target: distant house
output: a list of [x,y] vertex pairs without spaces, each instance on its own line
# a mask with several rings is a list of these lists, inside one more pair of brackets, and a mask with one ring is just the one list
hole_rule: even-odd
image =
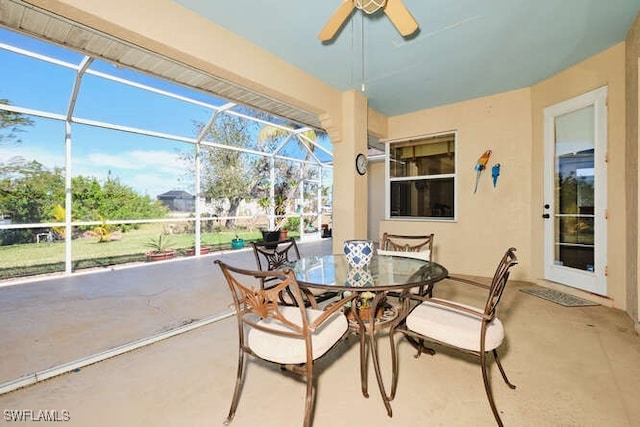
[[172,190],[157,196],[157,200],[167,207],[172,211],[186,212],[190,212],[194,211],[195,207],[195,196],[185,191],[181,190]]

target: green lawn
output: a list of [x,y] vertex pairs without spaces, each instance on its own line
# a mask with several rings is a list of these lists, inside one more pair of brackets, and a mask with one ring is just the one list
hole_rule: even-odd
[[[156,239],[162,231],[162,224],[143,225],[140,229],[121,233],[120,239],[102,243],[98,242],[98,237],[83,237],[72,240],[72,254],[74,266],[74,270],[78,269],[132,262],[145,261],[145,253],[152,249],[147,245],[152,239]],[[47,243],[0,246],[0,279],[4,279],[60,271],[64,271],[65,242],[59,242]],[[232,230],[224,230],[219,232],[207,233],[201,233],[202,246],[211,246],[213,250],[229,249],[231,240],[237,235],[248,242],[262,239],[260,231]],[[177,250],[178,255],[184,255],[185,250],[194,246],[194,234],[169,234],[170,247]]]

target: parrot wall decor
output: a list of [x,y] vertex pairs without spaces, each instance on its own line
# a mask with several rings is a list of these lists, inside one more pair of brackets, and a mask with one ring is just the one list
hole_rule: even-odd
[[481,173],[486,167],[492,152],[491,150],[486,150],[478,160],[474,166],[474,170],[478,171],[477,172],[476,180],[474,190],[474,194],[476,193]]
[[495,188],[497,184],[498,177],[500,174],[500,170],[501,166],[499,162],[492,167],[492,173],[493,187]]

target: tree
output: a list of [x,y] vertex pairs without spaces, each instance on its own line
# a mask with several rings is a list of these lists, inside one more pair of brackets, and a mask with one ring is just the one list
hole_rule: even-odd
[[[266,160],[261,156],[252,155],[239,150],[203,146],[200,152],[201,166],[201,192],[204,197],[218,200],[225,199],[229,201],[228,216],[232,217],[236,216],[241,202],[255,197],[267,166]],[[233,115],[221,114],[208,131],[209,138],[215,142],[226,146],[238,148],[248,148],[252,145],[251,134],[256,131],[255,124],[251,121]],[[232,228],[235,224],[235,219],[229,218],[224,225],[228,228]],[[192,160],[194,153],[184,153],[187,159]]]
[[[153,200],[147,195],[142,196],[138,194],[130,187],[120,183],[119,179],[110,177],[102,185],[96,177],[76,176],[72,180],[73,217],[86,221],[92,221],[136,219],[163,218],[169,210],[159,202]],[[122,225],[121,229],[125,231],[126,227]]]
[[[14,157],[6,164],[0,164],[0,212],[10,215],[13,223],[37,223],[49,220],[53,218],[56,205],[64,203],[64,180],[63,171],[60,167],[49,171],[36,161],[28,161],[20,157]],[[3,233],[2,238],[4,244],[31,242],[32,231],[23,229]]]
[[[238,148],[254,149],[270,154],[282,140],[290,135],[295,127],[290,130],[268,125],[264,126],[237,116],[222,113],[208,131],[206,139],[231,148],[229,149],[206,146],[202,146],[200,151],[201,169],[201,185],[200,196],[218,200],[229,200],[228,217],[235,217],[242,200],[259,199],[262,206],[268,206],[270,179],[270,157],[241,152]],[[286,215],[286,204],[294,195],[299,181],[298,166],[286,161],[276,160],[276,185],[277,215]],[[183,158],[193,164],[195,152],[183,153]],[[318,134],[310,130],[302,133],[315,142]],[[265,120],[272,119],[263,114],[251,112],[249,113]],[[231,218],[226,221],[225,226],[229,228],[234,227],[235,221]],[[203,125],[198,125],[196,130],[198,135],[202,130]],[[306,158],[311,157],[307,150]],[[194,174],[193,168],[189,173]],[[309,149],[314,150],[312,144]]]
[[[21,142],[16,133],[23,131],[22,127],[27,126],[31,126],[35,123],[23,114],[11,111],[0,109],[0,130],[5,130],[6,134],[0,133],[0,143],[4,140],[13,140],[17,142]],[[11,105],[8,99],[0,99],[0,104]]]
[[[13,223],[24,223],[59,222],[64,219],[65,187],[64,169],[58,167],[49,170],[35,160],[29,161],[19,157],[14,157],[6,164],[0,163],[0,212],[10,215]],[[86,221],[98,221],[124,219],[143,219],[164,217],[168,210],[158,202],[138,194],[131,188],[122,184],[116,179],[108,179],[103,185],[94,177],[77,176],[72,179],[72,213],[74,218]],[[3,231],[2,244],[26,243],[31,242],[33,230],[13,230],[9,233]]]
[[[294,165],[290,162],[282,161],[275,161],[276,173],[276,179],[274,183],[274,212],[276,216],[284,216],[287,212],[287,206],[290,200],[294,199],[301,177],[310,178],[310,173],[307,169],[306,163],[301,163]],[[310,129],[300,132],[299,135],[292,135],[300,126],[294,123],[287,123],[284,128],[268,125],[264,126],[260,131],[258,135],[258,141],[263,148],[274,149],[276,145],[282,142],[289,137],[298,142],[298,147],[305,152],[305,161],[309,160],[313,151],[315,150],[315,146],[312,142],[316,142],[322,134]],[[270,203],[268,199],[263,198],[262,205],[267,207]],[[263,182],[263,185],[270,185],[270,182]],[[285,219],[283,217],[281,223],[284,223]]]
[[63,170],[59,168],[48,170],[36,160],[28,161],[21,157],[12,157],[7,164],[0,164],[0,210],[11,214],[13,222],[28,223],[35,223],[51,219],[56,205],[64,202],[64,181]]

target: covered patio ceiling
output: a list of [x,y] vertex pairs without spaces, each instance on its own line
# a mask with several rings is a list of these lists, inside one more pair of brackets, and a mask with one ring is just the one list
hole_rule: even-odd
[[525,0],[509,1],[487,0],[401,0],[419,25],[419,30],[403,38],[381,10],[369,15],[357,10],[353,11],[335,37],[328,42],[320,42],[317,36],[344,0],[301,1],[297,0],[262,1],[248,0],[221,1],[199,0],[174,0],[192,11],[325,82],[341,92],[353,88],[360,90],[364,82],[368,106],[388,116],[392,116],[531,86],[623,41],[640,7],[640,0]]

